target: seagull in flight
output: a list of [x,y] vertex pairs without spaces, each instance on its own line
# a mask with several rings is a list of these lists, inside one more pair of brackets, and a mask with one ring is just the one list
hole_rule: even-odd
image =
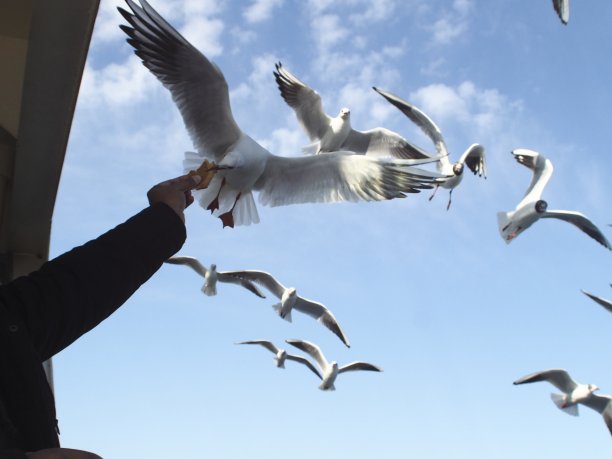
[[242,271],[236,274],[239,278],[253,282],[263,286],[282,301],[272,306],[279,316],[288,322],[292,322],[292,311],[296,310],[308,315],[318,321],[331,331],[348,347],[350,347],[349,341],[334,315],[326,306],[321,303],[304,298],[297,294],[297,290],[293,287],[286,287],[283,285],[270,274],[266,272],[253,270],[251,271]]
[[572,224],[594,239],[605,247],[612,250],[612,247],[600,230],[585,216],[579,212],[560,210],[547,210],[548,203],[540,198],[553,172],[552,162],[537,152],[526,149],[516,149],[512,152],[517,162],[532,170],[533,174],[532,180],[524,197],[519,203],[514,211],[506,212],[498,212],[497,217],[500,234],[505,241],[509,243],[526,229],[542,218],[556,218]]
[[322,382],[318,388],[322,390],[335,390],[334,382],[339,374],[350,371],[369,371],[382,372],[383,370],[379,367],[366,362],[357,361],[341,366],[335,361],[328,361],[318,346],[310,342],[296,339],[288,339],[286,342],[309,354],[318,364],[323,374]]
[[552,393],[551,398],[557,407],[566,413],[574,416],[578,416],[578,404],[584,405],[602,414],[607,427],[612,435],[612,406],[610,402],[612,399],[609,395],[597,395],[593,393],[599,389],[596,385],[590,384],[579,384],[572,379],[566,370],[562,369],[551,369],[527,375],[515,381],[514,385],[544,381],[547,381],[563,392],[563,394]]
[[463,178],[464,166],[467,165],[474,175],[486,178],[486,167],[484,147],[479,144],[471,144],[454,164],[450,162],[448,150],[439,127],[420,109],[395,95],[389,92],[373,87],[373,89],[403,113],[429,137],[435,146],[438,155],[436,158],[413,144],[412,148],[421,152],[421,155],[429,157],[436,161],[438,171],[443,175],[450,177],[443,182],[436,185],[434,192],[428,199],[432,200],[439,186],[449,190],[449,198],[446,210],[450,208],[453,190],[460,184]]
[[557,14],[564,25],[567,25],[569,21],[569,0],[552,0],[553,6]]
[[174,256],[165,261],[165,263],[186,266],[192,269],[204,278],[205,282],[201,290],[206,296],[213,296],[217,294],[217,290],[216,286],[217,282],[230,283],[236,284],[242,286],[261,298],[265,298],[265,296],[256,285],[247,280],[240,278],[240,271],[217,272],[216,268],[216,264],[212,264],[208,270],[197,258],[189,256]]
[[402,197],[430,187],[445,179],[439,175],[412,167],[430,160],[381,159],[355,155],[347,151],[333,153],[322,158],[302,156],[284,157],[273,155],[241,130],[234,119],[230,105],[228,86],[222,71],[193,46],[144,0],[140,0],[140,6],[131,0],[125,0],[132,12],[117,8],[130,25],[119,26],[128,36],[127,42],[135,49],[135,53],[169,91],[181,114],[196,151],[187,153],[183,164],[190,173],[198,173],[203,179],[194,194],[201,206],[220,218],[224,226],[247,225],[260,222],[253,192],[259,192],[259,200],[263,205],[276,206],[305,203],[352,201],[379,201]]
[[319,379],[323,379],[318,369],[313,365],[311,361],[304,357],[288,353],[283,349],[276,347],[271,341],[265,340],[250,340],[235,343],[241,345],[260,345],[275,354],[276,367],[285,369],[284,363],[287,360],[295,361],[306,365]]
[[282,97],[289,106],[294,109],[299,122],[313,143],[303,149],[307,152],[318,154],[346,150],[362,155],[377,157],[393,157],[405,159],[422,159],[435,161],[408,142],[400,135],[390,130],[380,127],[365,131],[354,130],[351,126],[349,108],[342,108],[337,116],[333,118],[326,114],[323,109],[320,95],[290,72],[280,62],[275,64],[276,68],[274,75]]
[[[612,302],[608,300],[594,295],[590,293],[583,290],[581,290],[582,293],[590,298],[594,301],[602,306],[609,311],[612,312]],[[610,286],[612,287],[612,283]]]

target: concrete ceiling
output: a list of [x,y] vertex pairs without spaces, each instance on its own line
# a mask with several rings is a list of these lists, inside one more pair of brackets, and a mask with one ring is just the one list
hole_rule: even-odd
[[0,60],[2,67],[0,74],[0,280],[5,281],[9,278],[34,270],[47,259],[53,210],[84,65],[100,0],[1,0],[0,5]]

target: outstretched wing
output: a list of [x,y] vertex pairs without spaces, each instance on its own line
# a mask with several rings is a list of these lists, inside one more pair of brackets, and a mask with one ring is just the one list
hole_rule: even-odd
[[135,48],[135,53],[141,58],[143,63],[162,83],[171,93],[173,99],[179,110],[194,145],[200,153],[219,161],[231,145],[239,139],[241,132],[234,119],[231,110],[227,83],[220,69],[195,48],[144,0],[140,0],[141,8],[131,0],[126,1],[133,14],[121,8],[117,9],[132,27],[121,25],[121,29],[129,36],[127,42]]
[[565,393],[569,393],[574,390],[577,384],[564,369],[552,369],[544,371],[533,373],[514,381],[514,385],[544,381],[547,381]]
[[218,272],[218,281],[228,283],[232,283],[241,286],[250,291],[260,298],[266,298],[259,288],[251,282],[245,279],[242,279],[237,276],[232,275],[237,272],[231,271],[226,272]]
[[321,303],[317,302],[298,296],[295,303],[294,308],[316,319],[335,334],[347,347],[351,347],[348,339],[331,311]]
[[553,0],[553,6],[557,14],[564,25],[567,25],[569,21],[569,0]]
[[403,193],[416,193],[423,189],[428,189],[445,180],[441,175],[411,167],[399,159],[379,159],[347,152],[333,152],[322,155],[299,157],[287,157],[271,156],[266,163],[266,169],[253,188],[260,192],[259,199],[264,205],[277,206],[301,203],[354,201],[377,201],[403,197]]
[[276,70],[274,74],[277,84],[283,98],[288,105],[293,108],[299,121],[311,140],[320,140],[328,129],[331,119],[323,110],[320,95],[315,91],[283,67],[280,62],[275,64]]
[[294,361],[299,362],[305,365],[315,374],[320,378],[318,379],[322,379],[322,376],[317,368],[308,359],[304,357],[291,354],[287,354],[286,359]]
[[287,339],[286,342],[299,349],[309,354],[318,364],[320,368],[324,371],[329,365],[327,360],[318,346],[313,343],[307,341],[295,339]]
[[605,308],[609,311],[612,312],[612,302],[609,301],[605,299],[594,295],[583,290],[580,291],[594,301],[599,304]]
[[432,162],[437,160],[430,156],[418,147],[412,144],[400,135],[388,129],[380,127],[366,131],[351,130],[346,139],[342,145],[342,149],[351,151],[360,154],[365,154],[376,157],[388,157],[390,156],[403,159],[424,159]]
[[199,274],[203,277],[206,277],[207,270],[204,265],[201,264],[195,257],[187,256],[172,256],[164,262],[170,264],[184,265],[189,267]]
[[260,345],[267,349],[275,354],[278,353],[279,349],[270,341],[266,340],[249,340],[247,341],[238,342],[235,344],[242,345],[246,344],[253,345]]
[[612,247],[609,242],[600,230],[584,215],[578,212],[558,210],[550,210],[552,211],[547,211],[542,214],[542,218],[555,218],[560,219],[572,224],[608,249],[612,250]]
[[357,361],[342,366],[339,368],[338,373],[342,373],[350,371],[369,371],[382,372],[383,370],[379,367],[372,364],[365,362]]
[[225,274],[234,278],[237,279],[255,282],[263,286],[273,293],[277,297],[280,299],[286,289],[280,282],[269,273],[255,270],[245,270],[239,271],[225,272]]
[[484,148],[481,144],[472,144],[463,154],[460,158],[459,163],[465,163],[472,172],[476,175],[486,178],[486,166]]
[[553,172],[553,167],[552,162],[539,153],[528,149],[516,149],[511,152],[518,163],[523,165],[531,170],[533,174],[531,182],[522,200],[516,208],[522,207],[523,203],[534,202],[540,199],[544,189],[551,177]]

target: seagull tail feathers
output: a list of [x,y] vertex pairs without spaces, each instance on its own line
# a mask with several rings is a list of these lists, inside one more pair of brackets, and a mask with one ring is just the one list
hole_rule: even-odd
[[315,142],[307,145],[302,148],[302,151],[304,155],[314,155],[318,153],[320,147],[320,143],[321,142],[317,141]]
[[206,282],[202,288],[203,289],[201,289],[204,294],[208,296],[213,296],[217,295],[216,284],[212,284],[208,282]]
[[291,312],[293,311],[289,310],[284,316],[285,317],[281,316],[282,305],[281,303],[277,303],[272,306],[272,307],[277,313],[280,317],[289,322],[292,322],[292,317]]
[[553,402],[559,409],[568,414],[574,416],[578,416],[579,412],[578,411],[578,405],[574,404],[566,405],[566,396],[561,394],[551,393],[551,398]]

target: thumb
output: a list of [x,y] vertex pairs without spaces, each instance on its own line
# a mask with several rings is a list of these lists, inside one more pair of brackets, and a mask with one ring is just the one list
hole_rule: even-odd
[[197,174],[191,175],[187,174],[183,176],[176,179],[176,181],[171,185],[177,189],[177,190],[185,192],[195,188],[202,180],[201,176]]

